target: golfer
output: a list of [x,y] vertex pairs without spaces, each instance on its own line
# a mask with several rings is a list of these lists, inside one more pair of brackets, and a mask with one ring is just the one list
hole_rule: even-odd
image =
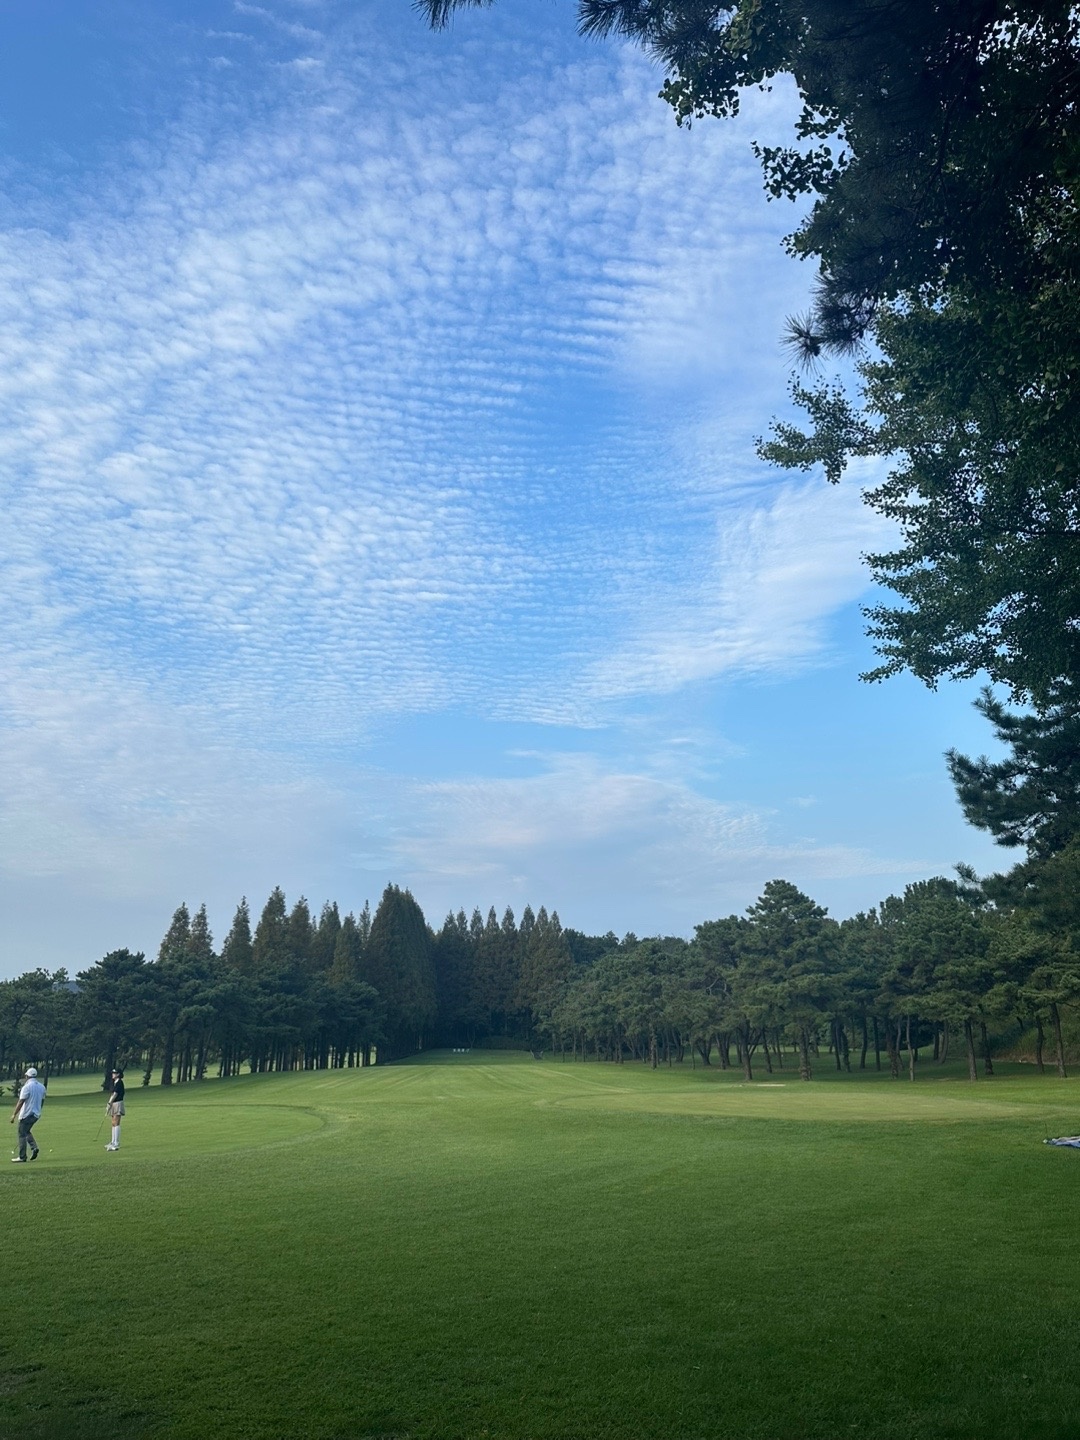
[[45,1087],[37,1078],[37,1070],[30,1066],[25,1073],[25,1079],[9,1123],[14,1123],[18,1117],[18,1132],[19,1152],[17,1157],[12,1157],[13,1163],[27,1163],[27,1145],[31,1148],[29,1160],[36,1160],[39,1154],[39,1148],[32,1133],[32,1128],[39,1118],[46,1094]]
[[122,1069],[113,1069],[112,1074],[112,1091],[107,1106],[107,1112],[112,1122],[112,1135],[111,1142],[104,1148],[108,1151],[117,1151],[120,1147],[120,1128],[122,1118],[126,1112],[124,1102],[125,1088]]

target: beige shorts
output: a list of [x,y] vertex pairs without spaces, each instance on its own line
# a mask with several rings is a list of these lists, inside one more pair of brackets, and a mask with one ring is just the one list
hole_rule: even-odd
[[123,1117],[126,1113],[124,1102],[108,1102],[107,1111],[110,1116],[114,1118]]

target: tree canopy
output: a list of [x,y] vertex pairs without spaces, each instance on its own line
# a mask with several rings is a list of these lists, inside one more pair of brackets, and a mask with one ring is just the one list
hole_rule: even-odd
[[29,1060],[47,1074],[68,1067],[122,1065],[166,1086],[202,1081],[215,1064],[218,1076],[386,1063],[433,1046],[515,1048],[612,1062],[732,1064],[731,1049],[747,1081],[785,1066],[793,1053],[802,1079],[811,1079],[825,1049],[838,1070],[887,1060],[893,1076],[915,1077],[921,1048],[947,1059],[952,1037],[962,1038],[973,1080],[979,1051],[989,1070],[993,1038],[1013,1045],[1034,1029],[1039,1064],[1047,1025],[1065,1073],[1063,1017],[1080,999],[1080,847],[1072,843],[981,885],[970,875],[915,882],[867,912],[839,923],[789,880],[773,879],[747,911],[702,922],[689,940],[678,936],[588,935],[563,927],[556,911],[526,906],[518,922],[512,910],[450,914],[434,933],[410,891],[389,885],[373,916],[366,904],[358,916],[325,903],[315,921],[303,897],[290,908],[280,887],[264,903],[252,944],[249,906],[244,899],[218,952],[203,909],[176,908],[155,961],[126,949],[111,952],[70,982],[64,972],[32,971],[0,985],[0,1076],[11,1077]]
[[1012,751],[1003,760],[991,761],[984,756],[973,760],[952,749],[946,759],[967,821],[991,833],[1002,847],[1026,846],[1032,858],[1044,859],[1065,849],[1080,836],[1080,703],[1071,688],[1058,687],[1050,694],[1049,703],[1035,713],[1019,714],[1011,711],[987,689],[977,702],[977,708],[990,722],[998,740]]

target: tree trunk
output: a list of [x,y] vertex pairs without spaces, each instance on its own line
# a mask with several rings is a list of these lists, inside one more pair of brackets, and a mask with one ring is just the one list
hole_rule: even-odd
[[142,1084],[145,1088],[150,1085],[154,1062],[155,1054],[155,1046],[152,1040],[148,1051],[146,1064],[142,1080]]
[[977,1082],[978,1076],[977,1065],[973,1033],[973,1027],[971,1019],[967,1018],[964,1023],[964,1027],[968,1061],[969,1080]]
[[782,1036],[781,1031],[778,1029],[775,1033],[774,1043],[778,1066],[781,1071],[784,1070]]
[[753,1081],[749,1038],[749,1025],[737,1032],[738,1047],[744,1075],[746,1081]]
[[980,1020],[981,1037],[984,1065],[984,1075],[991,1076],[994,1074],[987,1028],[985,1022]]
[[1040,1015],[1036,1014],[1035,1018],[1036,1022],[1036,1058],[1037,1070],[1040,1075],[1044,1073],[1044,1029]]
[[909,1013],[906,1018],[906,1042],[908,1051],[909,1067],[909,1078],[912,1083],[915,1079],[915,1074],[916,1054],[912,1043],[911,1026],[911,1016]]
[[1054,1031],[1057,1057],[1057,1067],[1060,1078],[1067,1079],[1067,1074],[1059,1011],[1056,1002],[1052,1002],[1049,1008],[1052,1025]]
[[809,1039],[806,1026],[800,1024],[799,1031],[800,1061],[800,1078],[805,1081],[811,1080],[812,1074]]
[[869,1040],[868,1033],[867,1020],[864,1013],[861,1023],[861,1046],[859,1066],[860,1071],[866,1070],[866,1060]]
[[947,1061],[949,1052],[951,1034],[948,1020],[947,1019],[942,1022],[941,1031],[941,1042],[939,1054],[939,1063],[943,1064]]
[[762,1028],[762,1043],[763,1051],[767,1072],[771,1075],[773,1072],[773,1068],[766,1030]]
[[173,1066],[175,1042],[174,1032],[170,1029],[164,1037],[163,1050],[162,1075],[159,1083],[163,1086],[171,1086],[173,1082]]
[[886,1026],[886,1045],[890,1063],[890,1073],[892,1079],[898,1079],[900,1070],[899,1055],[900,1022],[896,1022],[895,1028],[890,1020]]
[[881,1056],[880,1037],[877,1017],[875,1015],[872,1019],[876,1065],[876,1069],[879,1073],[882,1069]]
[[834,1017],[832,1024],[832,1047],[834,1051],[835,1059],[835,1067],[838,1073],[842,1070],[842,1065],[840,1031],[840,1021]]

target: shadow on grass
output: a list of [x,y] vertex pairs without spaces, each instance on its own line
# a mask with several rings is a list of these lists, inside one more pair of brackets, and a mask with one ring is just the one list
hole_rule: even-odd
[[52,1406],[46,1402],[19,1403],[8,1398],[0,1401],[0,1440],[144,1440],[155,1431],[149,1416],[136,1413],[125,1413],[90,1404],[73,1408],[65,1405]]

